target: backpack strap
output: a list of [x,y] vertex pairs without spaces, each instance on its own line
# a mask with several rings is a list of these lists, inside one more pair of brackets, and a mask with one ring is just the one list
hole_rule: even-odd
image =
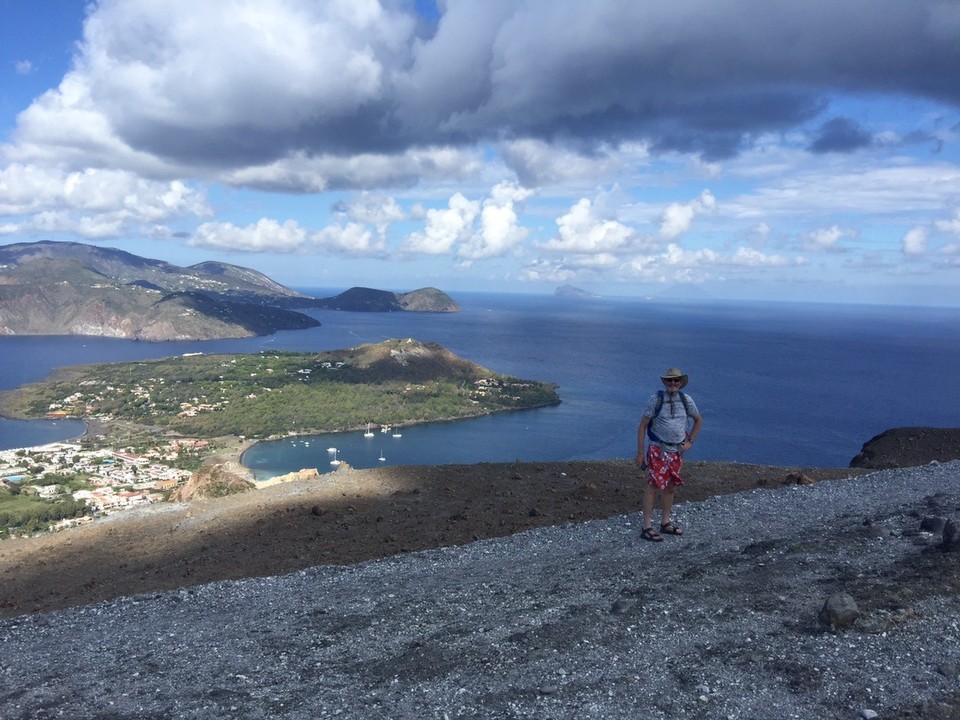
[[654,413],[651,417],[648,423],[646,432],[649,439],[654,442],[658,443],[662,440],[653,431],[653,421],[659,414],[662,408],[664,401],[664,390],[658,390]]

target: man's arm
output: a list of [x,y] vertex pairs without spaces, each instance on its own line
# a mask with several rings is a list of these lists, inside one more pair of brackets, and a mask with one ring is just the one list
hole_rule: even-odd
[[647,427],[650,421],[650,418],[643,416],[639,425],[637,435],[637,453],[635,459],[635,464],[640,467],[644,461],[644,445]]
[[695,417],[693,425],[689,434],[683,444],[683,450],[688,450],[692,445],[694,440],[700,432],[702,425],[702,416],[699,415]]

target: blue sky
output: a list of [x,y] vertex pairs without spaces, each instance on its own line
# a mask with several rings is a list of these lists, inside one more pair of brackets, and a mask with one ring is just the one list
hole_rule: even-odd
[[59,239],[114,247],[183,265],[214,259],[254,268],[293,287],[488,290],[548,293],[566,282],[605,295],[827,301],[960,306],[960,0],[756,0],[645,2],[630,0],[328,0],[100,0],[0,0],[0,244]]

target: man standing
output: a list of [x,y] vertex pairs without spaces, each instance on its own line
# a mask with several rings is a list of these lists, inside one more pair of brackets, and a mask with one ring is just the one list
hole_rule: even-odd
[[[688,376],[677,368],[671,368],[660,377],[666,389],[653,394],[646,403],[638,430],[636,465],[647,470],[647,484],[644,491],[643,504],[643,538],[657,543],[663,540],[661,533],[679,536],[683,534],[683,529],[671,521],[670,516],[676,488],[684,484],[680,476],[682,464],[682,453],[690,448],[702,428],[702,418],[693,399],[681,391],[688,384]],[[652,515],[657,492],[661,495],[662,513],[659,533],[652,528]],[[650,441],[644,454],[645,438]]]

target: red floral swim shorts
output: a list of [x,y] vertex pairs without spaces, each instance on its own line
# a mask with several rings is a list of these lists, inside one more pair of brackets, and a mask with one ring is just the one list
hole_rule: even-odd
[[666,452],[659,446],[651,443],[648,447],[646,455],[647,473],[647,480],[648,484],[660,490],[666,489],[669,485],[682,486],[683,482],[679,474],[682,467],[682,454],[678,452],[674,453]]

